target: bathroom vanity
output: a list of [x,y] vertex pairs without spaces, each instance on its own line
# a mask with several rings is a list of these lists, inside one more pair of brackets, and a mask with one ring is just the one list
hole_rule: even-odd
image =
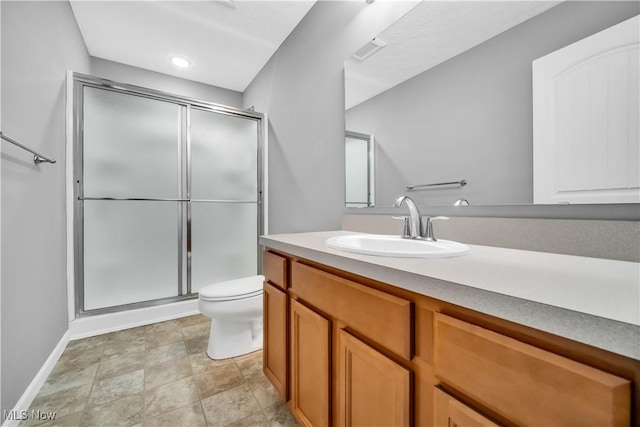
[[[464,426],[521,425],[638,425],[640,394],[640,329],[639,325],[566,308],[561,296],[557,307],[544,294],[544,285],[534,290],[529,300],[517,291],[518,283],[529,287],[528,282],[561,280],[573,282],[569,274],[535,269],[536,262],[548,263],[547,254],[471,245],[471,254],[461,258],[432,260],[391,258],[341,252],[325,246],[326,239],[349,232],[322,232],[267,236],[262,237],[264,286],[264,372],[302,425],[413,425]],[[559,264],[600,262],[564,256]],[[486,289],[480,277],[493,279],[502,288]],[[618,291],[624,300],[638,290],[626,288]],[[513,293],[499,282],[515,283]],[[447,273],[459,278],[458,282],[447,280]],[[610,295],[617,283],[608,283]],[[633,320],[636,313],[622,313]],[[467,278],[459,271],[467,266]],[[568,286],[580,286],[581,278]],[[636,265],[627,262],[622,269]],[[585,292],[592,292],[586,283]]]

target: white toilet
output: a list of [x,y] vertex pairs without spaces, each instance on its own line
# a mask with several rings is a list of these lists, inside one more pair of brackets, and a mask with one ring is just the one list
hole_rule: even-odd
[[224,359],[249,353],[261,349],[263,345],[263,326],[262,322],[263,310],[263,286],[264,276],[259,275],[239,279],[215,283],[200,289],[199,294],[198,306],[201,313],[206,316],[212,318],[207,353],[211,359]]

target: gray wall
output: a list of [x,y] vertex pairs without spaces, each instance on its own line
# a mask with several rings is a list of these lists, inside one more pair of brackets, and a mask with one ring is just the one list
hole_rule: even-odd
[[392,10],[388,2],[377,2],[369,6],[363,1],[318,1],[245,91],[243,104],[246,108],[253,105],[257,111],[268,114],[269,164],[269,233],[340,229],[340,218],[344,208],[344,98],[343,65],[344,59],[385,28],[411,5],[395,5],[397,10]]
[[99,58],[91,57],[90,61],[91,67],[91,75],[120,82],[144,87],[201,100],[238,108],[242,108],[242,94],[239,92],[221,88],[164,74]]
[[409,193],[419,205],[434,205],[451,206],[458,197],[466,197],[472,205],[532,204],[533,179],[532,164],[532,91],[531,64],[533,60],[640,13],[640,3],[636,2],[565,2],[416,77],[349,110],[346,116],[347,130],[375,134],[377,146],[376,171],[376,199],[378,206],[390,205],[395,197],[406,192],[405,185],[468,179],[469,185],[443,190],[416,191]]
[[1,238],[1,273],[2,299],[1,303],[2,377],[1,389],[3,410],[12,409],[67,329],[65,184],[65,77],[67,69],[89,73],[89,58],[68,2],[20,2],[2,1],[2,46],[2,131],[21,142],[58,160],[56,164],[34,165],[30,154],[2,141]]

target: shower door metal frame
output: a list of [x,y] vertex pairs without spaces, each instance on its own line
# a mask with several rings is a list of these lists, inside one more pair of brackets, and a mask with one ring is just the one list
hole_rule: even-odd
[[[257,207],[257,229],[256,244],[257,262],[256,271],[260,274],[262,266],[262,253],[258,240],[264,229],[263,170],[264,150],[264,114],[250,110],[246,110],[133,85],[121,83],[79,73],[72,73],[73,81],[73,155],[74,245],[75,317],[79,317],[124,311],[135,308],[149,307],[179,301],[197,298],[197,293],[192,293],[191,274],[191,185],[192,173],[191,164],[190,115],[192,107],[209,112],[257,121],[257,188],[256,201],[228,201],[218,200],[214,202],[241,203],[255,203]],[[100,198],[84,197],[83,178],[84,171],[83,158],[83,87],[89,87],[176,104],[179,108],[179,118],[180,134],[178,144],[178,161],[179,197],[174,199],[168,198]],[[180,203],[178,218],[178,295],[169,297],[89,310],[84,309],[84,200],[141,201],[174,201]]]

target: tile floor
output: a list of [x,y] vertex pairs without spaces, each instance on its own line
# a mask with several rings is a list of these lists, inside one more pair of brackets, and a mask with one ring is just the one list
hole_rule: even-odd
[[262,372],[262,351],[243,356],[219,361],[208,359],[206,352],[210,321],[201,314],[183,318],[83,339],[70,342],[28,412],[36,411],[57,413],[54,421],[38,420],[31,418],[22,422],[24,426],[144,426],[245,426],[268,427],[297,425],[289,411]]

